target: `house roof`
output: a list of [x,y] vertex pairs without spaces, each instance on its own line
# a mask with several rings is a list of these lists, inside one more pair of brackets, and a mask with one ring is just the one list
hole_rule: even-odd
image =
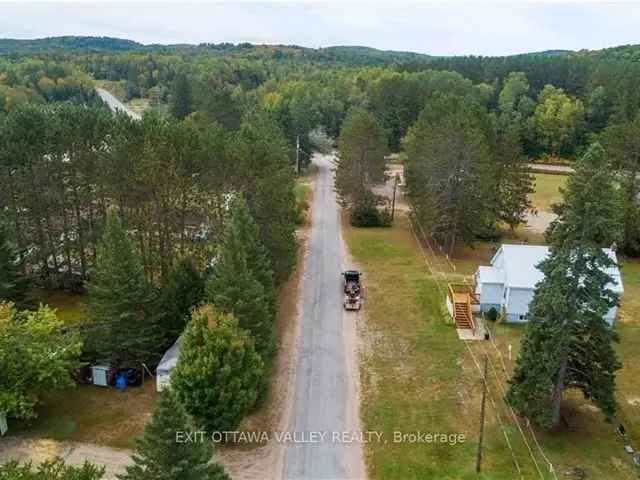
[[[491,268],[503,271],[505,285],[512,288],[533,289],[537,283],[541,281],[544,277],[543,273],[536,266],[549,255],[549,247],[545,246],[519,245],[509,245],[503,244],[491,260],[492,265],[498,262],[499,258],[502,256],[501,268],[493,267]],[[603,249],[603,251],[617,264],[607,269],[607,273],[612,277],[614,281],[610,288],[617,293],[622,293],[623,289],[620,272],[617,263],[617,257],[615,252],[610,249]]]
[[479,282],[487,284],[505,284],[505,276],[503,270],[495,267],[484,266],[480,266],[478,270],[479,276]]
[[176,366],[180,352],[180,347],[181,337],[179,337],[173,345],[166,351],[157,367],[157,371],[163,373],[167,373]]

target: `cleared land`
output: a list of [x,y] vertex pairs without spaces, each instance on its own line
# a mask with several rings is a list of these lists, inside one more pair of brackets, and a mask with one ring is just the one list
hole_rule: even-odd
[[[472,342],[467,346],[458,339],[453,326],[447,323],[443,310],[444,284],[449,278],[458,279],[489,259],[495,246],[483,243],[457,254],[465,258],[455,262],[457,273],[445,270],[448,262],[428,256],[433,268],[444,273],[444,277],[429,271],[405,217],[401,217],[391,229],[347,229],[345,235],[351,253],[364,272],[367,291],[366,320],[362,335],[364,340],[362,389],[363,397],[362,416],[365,430],[383,431],[388,443],[367,443],[365,453],[371,478],[506,479],[553,478],[544,456],[554,465],[558,478],[570,478],[564,474],[577,467],[583,469],[590,478],[636,479],[637,473],[612,427],[593,406],[576,395],[569,395],[564,405],[565,430],[554,434],[535,431],[535,439],[523,421],[517,423],[501,398],[517,354],[522,328],[503,325],[493,325],[497,342]],[[624,262],[623,269],[626,292],[618,328],[621,338],[619,350],[624,366],[618,377],[618,396],[624,421],[636,445],[640,445],[640,393],[634,381],[640,374],[640,353],[637,348],[640,341],[639,304],[635,300],[640,292],[640,263]],[[481,388],[478,367],[485,353],[489,359],[489,392],[483,473],[479,478],[474,471],[478,433]],[[468,441],[458,444],[393,442],[394,431],[404,432],[463,433]],[[512,361],[508,357],[508,344],[512,346]],[[539,441],[544,455],[537,448],[535,440]]]
[[[349,245],[366,272],[369,291],[366,333],[370,347],[365,353],[365,428],[442,430],[451,428],[469,433],[470,448],[447,447],[444,451],[433,445],[412,445],[406,446],[368,445],[367,456],[373,478],[477,478],[472,471],[478,428],[480,384],[479,366],[485,353],[489,359],[488,435],[486,441],[484,479],[519,478],[519,470],[524,478],[552,478],[545,455],[554,466],[559,479],[576,467],[584,469],[590,478],[635,478],[634,468],[612,428],[595,408],[578,395],[570,394],[564,404],[565,430],[553,435],[535,431],[535,438],[524,422],[517,423],[502,399],[517,353],[523,329],[517,326],[493,325],[496,343],[476,342],[465,345],[458,340],[442,311],[443,285],[449,279],[457,281],[474,272],[479,264],[487,264],[498,245],[484,242],[458,249],[453,264],[436,255],[425,245],[428,267],[405,218],[391,229],[367,230],[349,229]],[[620,419],[625,423],[636,446],[640,440],[640,393],[634,381],[638,376],[640,355],[637,348],[640,337],[640,262],[623,261],[622,268],[626,290],[617,327],[622,339],[618,348],[624,367],[618,377],[618,397],[621,407]],[[537,175],[537,192],[531,196],[535,207],[542,209],[560,200],[559,188],[566,182],[566,176]],[[527,241],[527,237],[519,230],[509,241]],[[509,344],[513,347],[510,361],[508,352]],[[536,445],[536,439],[540,442],[543,455]]]

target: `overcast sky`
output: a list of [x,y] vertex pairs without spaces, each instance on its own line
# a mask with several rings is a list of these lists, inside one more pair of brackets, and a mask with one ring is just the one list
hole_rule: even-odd
[[438,3],[374,2],[342,3],[291,2],[283,3],[132,3],[128,2],[92,3],[15,3],[0,1],[0,38],[34,38],[63,35],[92,35],[128,38],[144,43],[165,43],[238,42],[296,44],[311,47],[324,47],[334,45],[364,45],[383,49],[404,50],[440,55],[498,55],[554,49],[592,49],[640,42],[640,3],[479,3],[442,2]]

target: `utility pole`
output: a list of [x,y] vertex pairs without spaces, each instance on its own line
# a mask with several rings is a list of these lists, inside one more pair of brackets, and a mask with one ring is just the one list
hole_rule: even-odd
[[484,434],[485,412],[485,408],[487,388],[487,371],[488,357],[485,353],[484,360],[484,367],[482,381],[483,390],[482,395],[480,426],[479,442],[478,446],[476,464],[476,473],[480,473],[481,471],[482,454]]
[[395,211],[396,191],[399,177],[399,174],[396,174],[394,178],[394,183],[392,201],[392,205],[391,220],[393,223]]
[[299,134],[296,138],[296,172],[299,177],[300,174],[300,139]]

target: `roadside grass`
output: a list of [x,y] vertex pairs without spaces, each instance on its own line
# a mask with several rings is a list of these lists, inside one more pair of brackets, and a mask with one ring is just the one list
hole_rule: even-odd
[[116,448],[134,448],[135,438],[142,434],[145,422],[150,418],[156,401],[155,380],[147,379],[142,387],[131,387],[122,392],[116,389],[84,385],[45,396],[42,403],[37,409],[38,417],[32,420],[12,423],[10,432],[16,435],[66,441],[86,442],[110,446]]
[[95,80],[95,85],[108,91],[124,104],[127,108],[136,113],[141,114],[150,108],[150,98],[134,98],[126,101],[125,81]]
[[[480,404],[480,386],[479,377],[452,325],[445,323],[443,312],[443,294],[434,278],[428,273],[409,229],[406,217],[402,216],[391,229],[345,229],[345,237],[353,257],[364,273],[363,279],[367,294],[365,309],[366,320],[361,335],[363,339],[362,366],[362,416],[364,430],[382,431],[387,442],[366,444],[365,454],[370,477],[384,479],[470,479],[482,478],[495,480],[515,478],[514,467],[500,429],[489,419],[486,432],[485,473],[478,477],[474,471]],[[394,432],[418,432],[465,434],[466,442],[457,444],[394,442]]]
[[[472,355],[446,320],[443,309],[445,284],[438,285],[425,266],[424,260],[410,231],[406,217],[400,216],[391,229],[356,229],[345,226],[345,238],[354,259],[363,271],[367,298],[364,312],[366,319],[362,328],[362,416],[364,429],[382,431],[388,443],[372,443],[365,446],[366,461],[371,479],[409,479],[413,478],[462,479],[481,478],[495,480],[520,478],[515,465],[516,461],[525,479],[553,478],[524,421],[520,421],[523,436],[502,398],[518,352],[523,326],[492,324],[496,340],[495,348],[491,342],[469,342]],[[586,471],[589,478],[637,479],[630,456],[624,453],[622,443],[599,411],[575,392],[570,392],[562,408],[567,428],[553,434],[535,430],[536,437],[555,468],[558,478],[563,478],[568,470],[577,466]],[[640,323],[634,322],[618,323],[621,340],[618,350],[624,366],[618,377],[618,397],[621,407],[621,418],[634,440],[636,448],[640,447],[640,393],[636,383],[640,372]],[[485,353],[490,359],[483,473],[478,477],[474,471],[478,435],[481,387],[478,367]],[[393,443],[393,431],[417,432],[464,433],[468,441],[456,446],[437,444]],[[447,271],[447,276],[456,279],[488,262],[496,244],[478,243],[475,248],[460,252],[455,260],[456,274]],[[623,268],[626,293],[640,287],[640,262],[628,262]],[[623,301],[622,313],[629,312],[628,302]],[[508,359],[508,345],[512,345],[512,358]],[[513,454],[505,439],[507,435]],[[507,372],[502,370],[502,359]]]
[[567,180],[569,177],[565,175],[534,173],[535,183],[535,192],[531,194],[530,198],[533,205],[536,209],[550,212],[552,204],[559,202],[562,198],[559,189],[565,185]]

